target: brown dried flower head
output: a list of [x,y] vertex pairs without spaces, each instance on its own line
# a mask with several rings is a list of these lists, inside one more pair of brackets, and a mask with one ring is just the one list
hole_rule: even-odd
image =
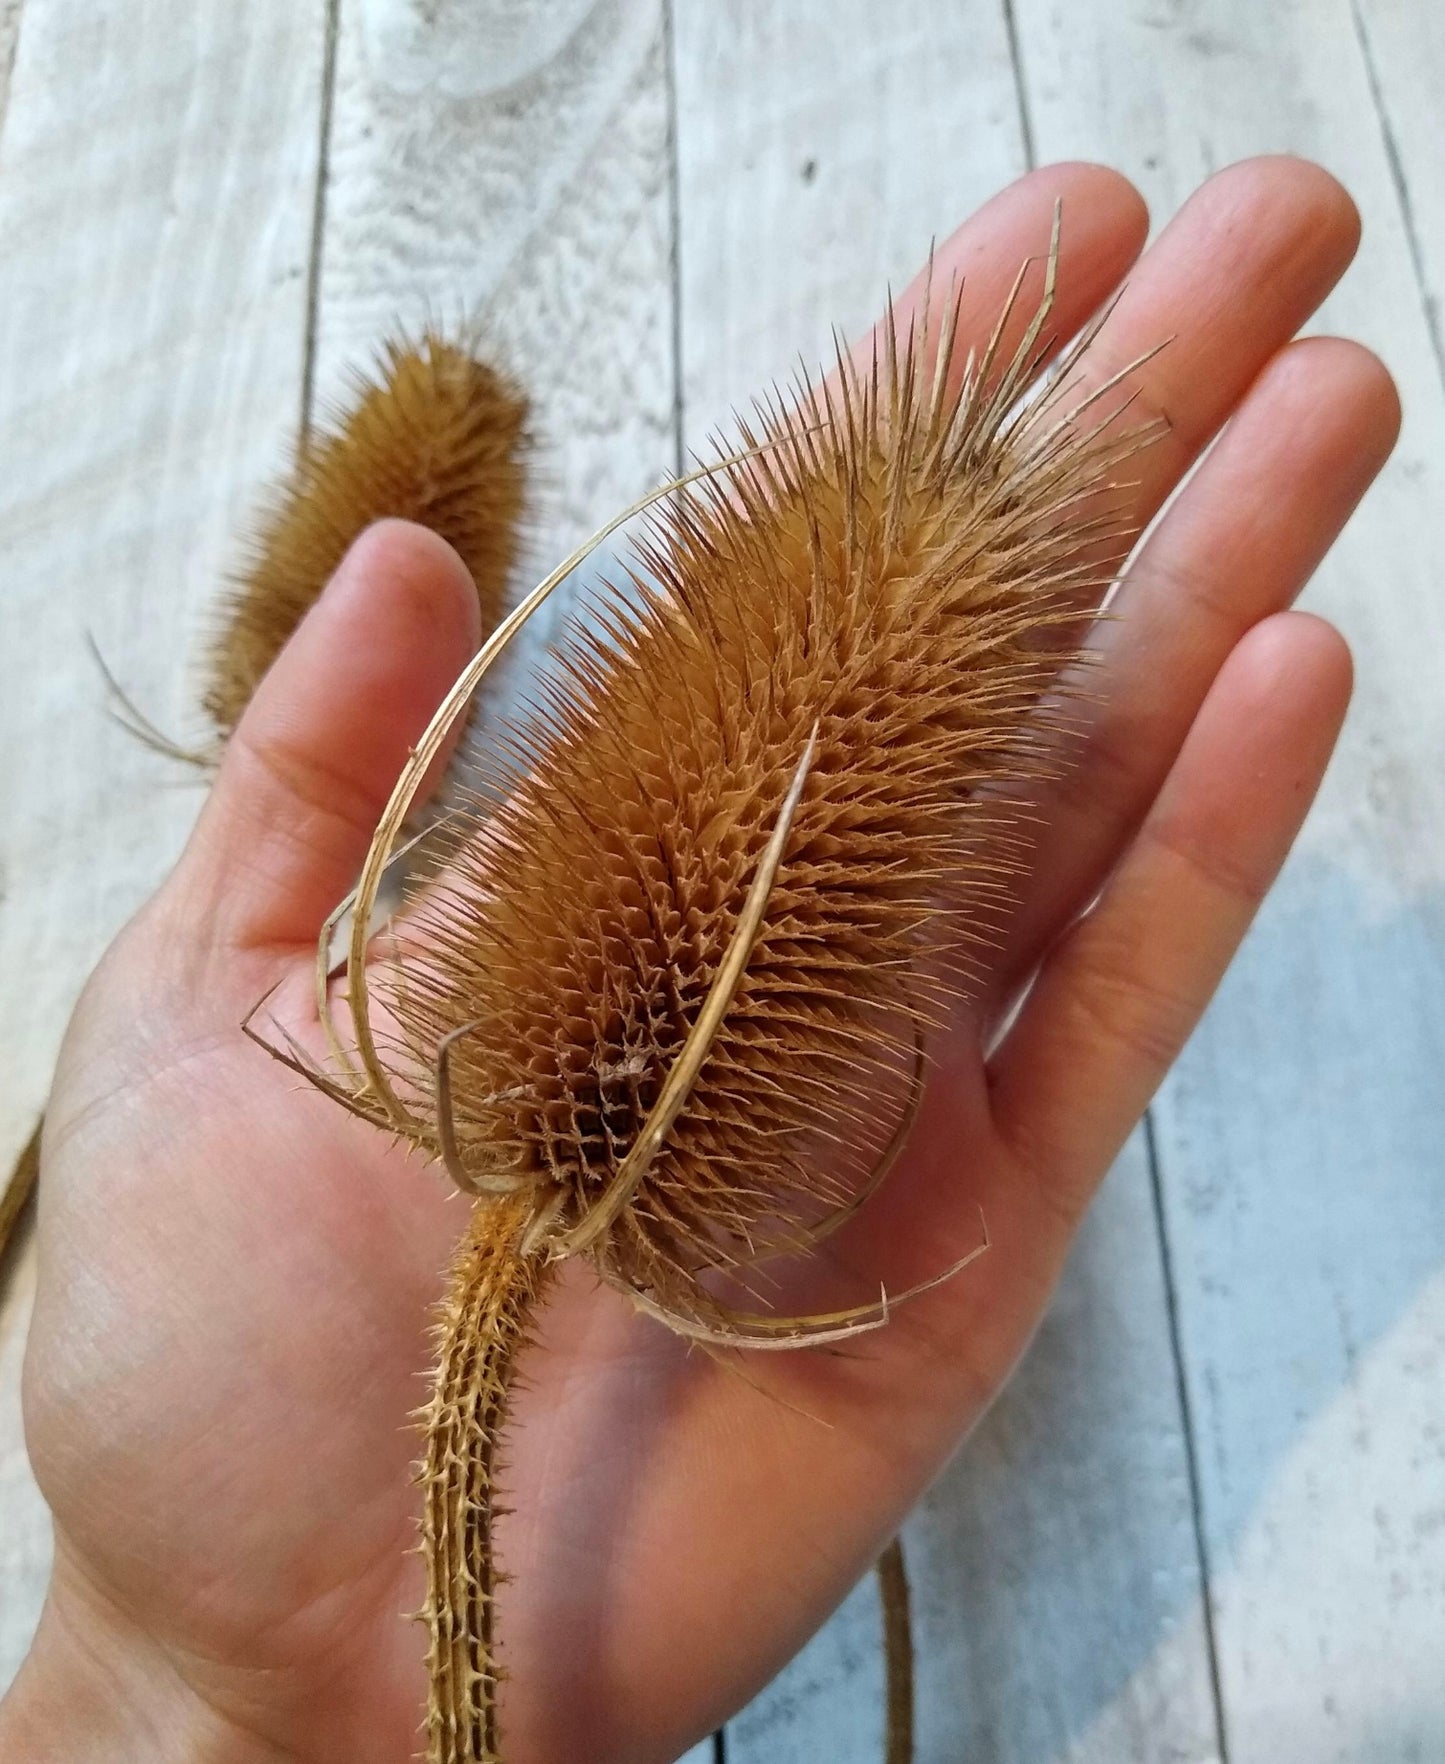
[[1058,754],[1040,699],[1078,649],[1081,615],[1100,598],[1100,536],[1115,533],[1102,478],[1137,438],[1085,424],[1046,395],[1025,400],[1035,361],[979,362],[959,386],[927,372],[917,345],[890,341],[866,373],[841,360],[833,380],[743,427],[743,457],[655,508],[628,594],[612,593],[567,644],[536,712],[512,733],[484,815],[455,835],[406,932],[407,958],[388,994],[397,1087],[429,1097],[440,1045],[446,1043],[447,1132],[424,1120],[418,1138],[474,1190],[527,1192],[560,1237],[581,1227],[635,1148],[737,935],[748,890],[806,753],[806,776],[743,972],[670,1131],[593,1254],[653,1295],[677,1295],[679,1279],[798,1239],[849,1194],[848,1152],[876,1159],[877,1093],[897,1094],[915,1047],[994,930],[998,897],[1023,854],[1007,823],[1007,798]]
[[397,337],[382,345],[377,379],[356,376],[353,400],[324,433],[302,441],[293,469],[265,510],[209,651],[204,706],[223,737],[230,734],[261,678],[333,573],[352,541],[372,522],[391,516],[417,521],[438,533],[458,551],[476,586],[485,631],[501,617],[523,512],[527,455],[526,398],[507,375],[477,356],[476,340],[465,335],[452,342],[428,327],[417,338]]

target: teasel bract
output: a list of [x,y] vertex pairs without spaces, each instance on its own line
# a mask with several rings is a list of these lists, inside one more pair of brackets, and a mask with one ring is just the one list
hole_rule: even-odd
[[[369,945],[376,893],[423,780],[497,654],[586,553],[571,557],[505,618],[449,694],[396,786],[355,891],[329,920],[317,947],[317,999],[332,1062],[250,1032],[339,1103],[439,1161],[473,1205],[437,1326],[438,1360],[419,1470],[429,1638],[428,1758],[435,1764],[498,1760],[497,1447],[517,1360],[555,1269],[576,1256],[652,1318],[709,1347],[797,1348],[878,1328],[908,1292],[819,1317],[787,1318],[733,1302],[762,1257],[804,1252],[866,1203],[904,1140],[921,1087],[928,1037],[972,984],[1028,850],[1019,806],[1026,789],[1064,763],[1069,695],[1060,685],[1132,535],[1115,470],[1147,437],[1121,418],[1120,374],[1085,396],[1068,391],[1091,330],[1046,374],[1058,223],[1039,309],[1006,351],[1026,265],[987,345],[958,369],[955,296],[902,335],[888,322],[864,366],[840,352],[830,380],[760,406],[734,452],[665,487],[588,542],[648,509],[626,590],[609,591],[561,648],[533,709],[497,741],[497,759],[389,934]],[[345,1026],[332,1019],[330,946],[349,910]]]
[[400,333],[381,344],[376,377],[355,376],[351,399],[316,433],[302,437],[293,466],[260,513],[244,565],[236,576],[207,656],[204,706],[223,740],[230,734],[262,676],[333,573],[353,540],[370,524],[387,516],[413,520],[440,534],[459,553],[476,586],[483,632],[492,630],[502,615],[523,522],[528,458],[527,399],[509,373],[486,357],[479,328],[471,324],[449,336],[429,325],[413,336]]

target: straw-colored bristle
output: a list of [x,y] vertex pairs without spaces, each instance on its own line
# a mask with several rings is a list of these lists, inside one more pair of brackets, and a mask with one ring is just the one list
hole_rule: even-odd
[[303,444],[291,475],[276,493],[251,546],[251,558],[236,582],[209,656],[204,706],[222,734],[229,734],[261,678],[360,532],[377,519],[399,517],[419,522],[441,535],[457,550],[476,583],[484,630],[494,626],[503,609],[525,499],[527,399],[505,374],[477,357],[468,341],[450,342],[429,328],[415,340],[400,338],[384,345],[377,379],[359,379],[354,400],[329,431]]
[[467,830],[419,914],[404,982],[390,1002],[410,1057],[410,1089],[426,1085],[440,1038],[471,1024],[449,1047],[454,1146],[467,1169],[491,1181],[515,1178],[551,1201],[559,1229],[583,1218],[627,1157],[716,976],[753,873],[814,725],[817,748],[746,974],[666,1144],[596,1255],[653,1293],[676,1292],[678,1271],[745,1260],[837,1202],[876,1147],[913,1047],[994,931],[1000,890],[1022,849],[999,804],[1051,759],[1038,711],[1109,571],[1078,525],[1087,509],[1097,534],[1110,526],[1104,481],[1121,448],[1115,433],[1065,421],[1047,396],[1020,406],[1034,364],[1018,363],[1003,397],[977,374],[952,391],[935,386],[908,345],[759,420],[752,456],[671,503],[653,522],[632,594],[568,647],[545,707],[515,738],[515,787],[488,823]]

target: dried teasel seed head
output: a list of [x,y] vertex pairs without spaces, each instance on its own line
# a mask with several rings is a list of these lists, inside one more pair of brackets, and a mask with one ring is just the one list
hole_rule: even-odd
[[209,651],[204,706],[223,737],[230,733],[261,678],[360,532],[375,520],[397,516],[428,526],[455,547],[473,577],[486,630],[501,617],[523,514],[528,450],[526,398],[509,376],[480,358],[470,336],[450,340],[428,327],[414,339],[400,336],[382,345],[377,378],[356,377],[353,400],[323,433],[302,441],[294,467],[265,510]]
[[[605,594],[596,618],[567,641],[535,712],[515,729],[481,815],[455,833],[404,934],[405,959],[380,984],[392,1027],[383,1058],[404,1131],[447,1163],[472,1192],[528,1191],[539,1221],[523,1247],[589,1251],[605,1275],[695,1317],[710,1304],[695,1277],[810,1238],[875,1160],[918,1044],[971,977],[1025,848],[1009,799],[1057,761],[1061,709],[1050,696],[1115,568],[1127,531],[1111,475],[1141,436],[1060,402],[1059,382],[1042,380],[1035,325],[1007,364],[991,349],[957,381],[934,371],[920,335],[887,339],[866,371],[841,360],[826,387],[803,386],[792,408],[770,402],[743,431],[745,455],[655,509],[628,592]],[[734,944],[750,886],[798,778],[778,864],[740,978],[664,1140],[634,1184],[635,1150]]]

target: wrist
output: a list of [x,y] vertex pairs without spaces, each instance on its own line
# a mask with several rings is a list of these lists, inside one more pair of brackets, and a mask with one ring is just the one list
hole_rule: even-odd
[[235,1728],[187,1685],[163,1651],[121,1620],[68,1593],[53,1581],[34,1642],[9,1690],[0,1699],[0,1758],[11,1764],[131,1764],[140,1757],[152,1764],[280,1764],[282,1753]]

